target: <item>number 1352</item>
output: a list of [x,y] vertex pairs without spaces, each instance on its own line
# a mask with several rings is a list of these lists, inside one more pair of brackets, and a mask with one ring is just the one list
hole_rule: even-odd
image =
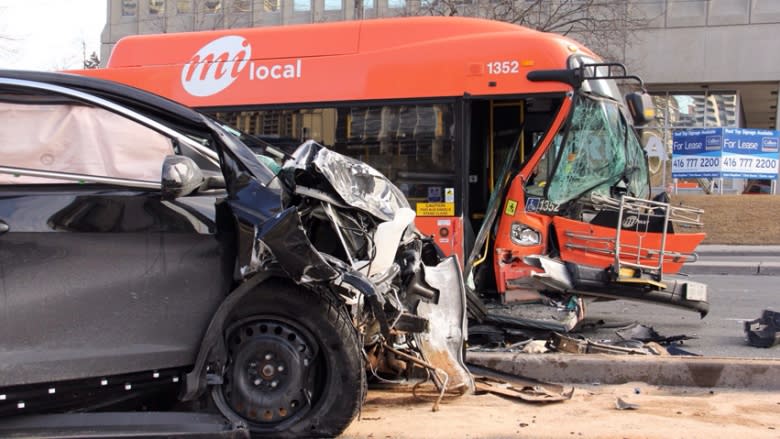
[[519,72],[519,62],[516,60],[512,60],[510,61],[496,61],[487,63],[487,69],[489,74],[515,74]]

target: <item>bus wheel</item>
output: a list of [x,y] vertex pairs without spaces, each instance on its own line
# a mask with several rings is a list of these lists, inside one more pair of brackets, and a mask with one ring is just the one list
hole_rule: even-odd
[[356,416],[364,397],[366,380],[356,333],[345,310],[331,299],[287,284],[274,283],[270,288],[266,284],[253,298],[252,305],[231,319],[225,333],[229,357],[222,385],[212,387],[212,395],[218,408],[229,420],[238,417],[246,423],[253,437],[271,437],[334,436],[340,434]]

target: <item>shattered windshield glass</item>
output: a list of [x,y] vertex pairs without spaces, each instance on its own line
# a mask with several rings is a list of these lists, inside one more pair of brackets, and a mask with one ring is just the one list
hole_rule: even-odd
[[595,192],[608,196],[610,187],[615,184],[625,175],[628,179],[628,191],[631,196],[646,196],[647,186],[647,171],[642,150],[633,131],[627,124],[616,101],[585,95],[580,95],[567,131],[564,136],[562,149],[551,181],[547,190],[547,198],[554,203],[561,203],[569,201],[589,192]]
[[[646,198],[650,196],[649,174],[645,152],[638,138],[632,129],[629,129],[626,141],[626,150],[627,154],[626,158],[627,164],[626,175],[629,194],[639,198]],[[621,119],[622,123],[626,123],[624,119]]]

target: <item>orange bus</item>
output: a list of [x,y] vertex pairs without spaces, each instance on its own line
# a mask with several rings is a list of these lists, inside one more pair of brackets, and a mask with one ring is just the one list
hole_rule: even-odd
[[[333,150],[360,159],[387,175],[405,193],[416,212],[418,229],[431,236],[446,254],[457,254],[466,265],[469,286],[475,291],[496,293],[504,301],[537,301],[544,295],[561,302],[569,315],[582,315],[581,295],[658,301],[706,313],[706,293],[699,284],[691,288],[690,300],[684,295],[685,284],[662,283],[662,273],[675,273],[705,235],[671,233],[678,210],[644,202],[650,190],[645,157],[632,124],[646,122],[647,94],[634,93],[628,105],[618,90],[616,79],[642,83],[619,65],[603,63],[594,53],[571,39],[501,22],[459,17],[417,17],[126,37],[117,43],[105,68],[77,73],[114,80],[157,93],[203,111],[241,130],[282,146],[312,139]],[[650,218],[662,211],[669,219]]]

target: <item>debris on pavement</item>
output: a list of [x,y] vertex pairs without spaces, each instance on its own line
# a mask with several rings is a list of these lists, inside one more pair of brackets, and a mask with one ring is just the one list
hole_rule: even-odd
[[[479,346],[484,349],[505,347],[512,345],[521,345],[534,339],[545,338],[547,332],[541,332],[536,330],[522,329],[486,324],[477,324],[469,326],[468,331],[468,337],[469,345],[474,346]],[[543,337],[538,335],[543,333]]]
[[768,348],[780,343],[780,313],[768,309],[763,311],[760,318],[753,320],[744,322],[744,326],[747,337],[748,344],[755,347]]
[[475,376],[475,380],[476,394],[490,393],[504,397],[521,400],[525,402],[542,403],[561,402],[572,398],[574,391],[573,387],[567,391],[563,386],[532,380],[517,378],[511,383],[493,377],[479,376]]
[[641,407],[637,404],[628,402],[617,396],[615,404],[617,409],[620,410],[635,410]]
[[[686,335],[662,336],[652,327],[634,322],[629,324],[625,323],[613,327],[618,338],[612,339],[600,339],[595,341],[577,333],[564,334],[560,332],[547,330],[509,328],[505,326],[488,324],[474,325],[469,328],[469,351],[492,352],[519,352],[533,354],[552,352],[581,354],[600,353],[624,355],[656,355],[660,356],[679,355],[699,355],[679,348],[683,341],[697,338]],[[607,327],[603,321],[599,324]]]
[[646,347],[645,344],[637,340],[604,341],[594,342],[586,338],[581,339],[557,333],[553,333],[546,345],[552,350],[560,352],[580,354],[586,354],[597,353],[623,355],[660,355],[657,349],[664,349],[656,343],[654,349]]
[[670,336],[668,337],[662,336],[652,327],[641,324],[637,322],[635,322],[625,327],[616,330],[616,334],[623,340],[638,340],[644,342],[655,342],[663,345],[697,338],[692,336],[682,335]]
[[691,352],[681,348],[676,344],[672,344],[665,347],[665,348],[669,355],[676,356],[703,356],[700,354]]
[[540,353],[545,353],[550,351],[547,345],[547,341],[543,340],[533,340],[527,343],[526,343],[521,352],[527,353],[531,353],[535,354]]

